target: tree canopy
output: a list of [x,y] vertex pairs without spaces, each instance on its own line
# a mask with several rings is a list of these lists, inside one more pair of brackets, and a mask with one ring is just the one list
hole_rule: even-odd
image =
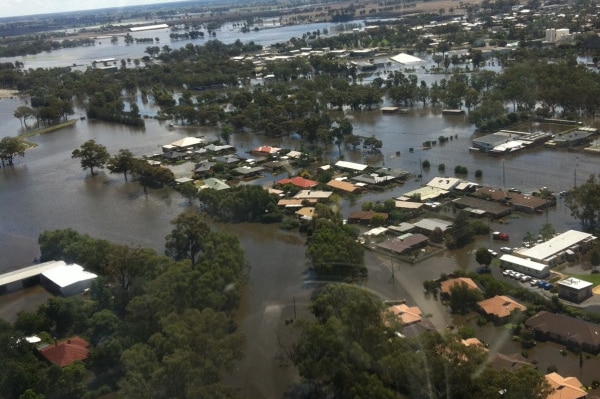
[[486,366],[487,352],[481,347],[464,345],[459,336],[451,333],[425,332],[414,338],[399,337],[404,327],[386,310],[380,299],[372,293],[358,286],[343,284],[330,284],[323,288],[312,304],[314,319],[297,321],[294,326],[299,335],[291,351],[291,356],[302,378],[309,397],[396,398],[401,394],[412,399],[477,399],[497,396],[499,391],[506,390],[511,398],[545,398],[550,391],[543,375],[532,367],[520,369],[516,372],[509,370],[499,370]]
[[22,138],[18,137],[12,137],[8,136],[1,139],[0,142],[0,159],[3,165],[4,165],[6,161],[9,165],[13,164],[14,157],[18,155],[19,156],[23,157],[28,146]]
[[338,222],[319,217],[315,219],[312,234],[308,237],[306,255],[311,260],[314,270],[318,275],[323,276],[342,278],[356,277],[367,271],[364,265],[364,250],[362,245],[357,242],[357,233],[351,228]]
[[110,157],[106,147],[98,143],[95,140],[91,139],[81,145],[80,148],[73,150],[72,154],[72,158],[80,158],[81,167],[84,169],[90,169],[91,175],[95,174],[94,168],[100,169],[104,168]]
[[572,216],[579,220],[584,231],[592,231],[600,226],[600,185],[597,181],[595,175],[591,175],[585,183],[567,192],[565,199],[565,203],[570,210]]

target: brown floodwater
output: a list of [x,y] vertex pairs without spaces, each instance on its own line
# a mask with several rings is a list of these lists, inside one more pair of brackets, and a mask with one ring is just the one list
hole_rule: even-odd
[[[205,135],[208,139],[216,138],[216,129],[204,128],[169,129],[167,124],[148,119],[144,130],[93,121],[78,121],[74,127],[30,138],[37,146],[9,167],[0,168],[0,272],[30,264],[39,253],[37,238],[42,231],[69,227],[92,236],[130,245],[149,247],[163,253],[164,239],[171,229],[170,221],[188,206],[187,201],[169,189],[151,190],[146,197],[137,183],[124,181],[123,177],[103,172],[92,178],[71,156],[71,151],[87,140],[94,139],[107,147],[112,154],[125,147],[138,156],[156,153],[160,146],[187,136]],[[517,187],[529,192],[544,186],[556,191],[566,190],[593,173],[600,173],[600,157],[580,152],[554,151],[542,147],[517,153],[505,158],[494,158],[468,152],[475,131],[464,117],[444,117],[436,109],[418,109],[407,114],[381,115],[378,111],[346,114],[352,119],[356,134],[377,136],[383,143],[382,153],[378,155],[343,149],[343,156],[347,160],[403,169],[423,176],[422,180],[412,179],[385,192],[364,194],[354,203],[342,204],[343,215],[358,209],[363,201],[377,201],[396,197],[438,175],[437,166],[444,162],[447,175],[453,175],[454,166],[461,165],[469,169],[467,179],[499,187]],[[250,280],[236,319],[247,338],[245,357],[228,380],[244,397],[265,398],[280,397],[298,377],[286,354],[293,332],[291,320],[309,315],[308,308],[315,287],[319,286],[308,272],[304,251],[304,238],[300,233],[283,231],[274,226],[239,224],[218,226],[238,235],[251,265]],[[446,251],[415,265],[406,264],[369,252],[365,255],[370,277],[362,284],[385,299],[405,299],[410,305],[418,304],[436,327],[442,328],[454,322],[443,304],[423,293],[422,282],[457,269],[473,270],[476,266],[473,251],[483,245],[498,249],[502,245],[492,241],[490,237],[484,237],[461,251]],[[551,222],[557,231],[579,227],[560,199],[556,207],[541,215],[518,215],[490,223],[491,229],[509,232],[511,236],[510,246],[518,246],[526,232],[536,233],[544,223]],[[232,141],[241,156],[248,157],[247,150],[259,145],[271,145],[299,149],[301,143],[292,137],[276,139],[250,134],[233,134]],[[37,307],[45,291],[33,289],[0,297],[0,314],[8,318],[15,310]],[[530,354],[539,359],[540,369],[560,361],[559,370],[577,375],[578,361],[574,368],[567,365],[571,355],[555,359],[557,348],[548,345],[548,355],[541,348]],[[21,100],[0,100],[0,118],[6,121],[2,135],[16,134],[20,124],[12,115]],[[440,136],[453,137],[451,141],[427,150],[421,148],[422,143]],[[334,145],[322,148],[326,160],[334,162],[340,157]],[[266,184],[282,177],[267,174],[256,183]],[[421,170],[420,163],[427,159],[432,165],[429,170]],[[512,351],[511,340],[506,339],[503,350]],[[482,179],[473,178],[476,169],[482,170]],[[495,341],[491,332],[486,341]]]

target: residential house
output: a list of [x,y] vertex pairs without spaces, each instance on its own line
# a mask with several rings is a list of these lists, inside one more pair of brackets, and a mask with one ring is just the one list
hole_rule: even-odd
[[254,148],[251,152],[253,155],[267,157],[277,155],[282,149],[277,147],[267,146],[261,146]]
[[435,230],[438,228],[443,232],[444,232],[452,226],[453,222],[445,220],[433,218],[425,218],[413,223],[416,231],[428,236]]
[[526,311],[526,307],[508,296],[500,295],[493,296],[494,297],[480,301],[477,303],[482,312],[490,319],[491,319],[496,323],[504,323],[508,321],[513,311],[518,310],[522,312]]
[[575,377],[562,377],[559,373],[553,372],[545,375],[545,379],[552,389],[552,392],[545,399],[583,399],[587,397],[587,392],[583,389],[584,385]]
[[305,220],[310,220],[314,217],[315,209],[314,207],[303,207],[295,212],[295,213],[298,217],[299,218]]
[[501,353],[494,353],[488,360],[489,366],[497,370],[505,369],[512,370],[517,370],[523,367],[536,367],[531,363],[524,357],[518,353],[510,355],[506,355]]
[[418,306],[410,307],[403,303],[389,307],[388,310],[395,315],[402,325],[407,326],[416,323],[421,322],[422,318],[422,312]]
[[291,184],[301,189],[308,189],[314,187],[318,185],[318,182],[313,180],[308,179],[298,176],[296,176],[292,178],[285,178],[280,180],[276,182],[278,185],[282,185]]
[[209,188],[220,191],[221,190],[225,190],[230,188],[230,186],[225,182],[219,179],[215,178],[207,178],[206,180],[205,178],[199,188],[200,190],[203,189]]
[[458,278],[453,278],[440,282],[440,292],[442,296],[446,297],[450,297],[453,287],[464,284],[469,288],[474,290],[481,291],[479,287],[471,278],[467,277],[456,277]]
[[89,346],[88,342],[78,337],[74,337],[60,342],[56,342],[52,345],[48,345],[39,349],[39,353],[48,361],[60,367],[65,367],[70,365],[77,361],[82,361],[86,359],[89,353],[88,346]]
[[595,354],[600,353],[600,325],[565,315],[551,313],[547,311],[541,311],[525,321],[525,326],[534,331],[535,339],[541,341],[550,340],[564,345],[573,350],[582,350],[589,353]]
[[212,161],[220,163],[227,165],[232,165],[240,163],[242,160],[235,154],[225,154],[227,155],[218,156],[214,157]]
[[489,217],[496,219],[507,216],[511,213],[512,209],[510,206],[502,204],[503,203],[494,202],[478,198],[467,196],[466,196],[453,200],[453,204],[459,209],[463,209],[468,212],[473,216],[478,217],[482,216]]
[[301,190],[293,197],[303,201],[307,201],[311,203],[315,203],[319,201],[324,201],[328,199],[334,193],[330,191],[312,190]]
[[398,255],[404,255],[414,250],[422,248],[426,246],[428,242],[428,238],[421,234],[407,234],[399,238],[389,238],[382,242],[377,244],[377,247],[387,252]]
[[333,179],[333,180],[328,181],[327,186],[335,190],[341,191],[347,193],[356,193],[362,190],[362,188],[354,184],[344,180]]
[[264,167],[262,166],[242,166],[232,169],[232,173],[239,175],[243,178],[248,178],[260,175],[263,170],[264,172]]
[[208,152],[215,154],[220,154],[232,151],[235,151],[236,148],[233,146],[228,144],[220,145],[214,144],[210,144],[204,147]]
[[505,190],[497,189],[490,187],[483,187],[476,190],[475,194],[477,197],[502,203],[511,206],[513,210],[531,213],[541,212],[545,208],[550,205],[550,201],[540,197],[531,195],[526,195]]
[[214,162],[206,161],[202,161],[195,164],[194,173],[203,175],[209,173],[213,170],[212,169],[216,163]]
[[387,213],[370,211],[356,211],[349,214],[348,219],[348,224],[365,224],[367,225],[371,223],[374,217],[379,217],[386,221],[389,215]]

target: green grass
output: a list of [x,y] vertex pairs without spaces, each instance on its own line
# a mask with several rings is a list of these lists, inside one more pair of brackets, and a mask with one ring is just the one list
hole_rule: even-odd
[[36,135],[48,133],[57,130],[61,129],[65,127],[71,126],[75,124],[77,120],[73,119],[66,122],[54,125],[39,129],[37,129],[24,133],[18,136],[24,138],[31,137]]

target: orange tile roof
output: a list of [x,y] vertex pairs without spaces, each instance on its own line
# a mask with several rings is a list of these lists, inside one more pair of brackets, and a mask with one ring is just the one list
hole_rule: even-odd
[[87,348],[89,345],[86,341],[78,337],[74,337],[67,340],[55,343],[54,345],[49,345],[39,350],[42,356],[51,362],[61,367],[68,366],[76,361],[80,361],[87,358],[89,352]]
[[460,277],[456,278],[450,279],[441,282],[440,291],[445,294],[449,295],[451,290],[455,285],[463,283],[467,285],[469,288],[474,289],[480,291],[480,289],[477,285],[471,278],[465,277]]
[[583,385],[576,377],[563,377],[556,372],[545,375],[546,380],[553,389],[552,393],[547,396],[547,399],[580,399],[586,397],[586,392],[581,388]]
[[504,318],[509,316],[513,310],[518,309],[522,311],[526,311],[526,307],[507,296],[502,296],[498,295],[491,298],[483,300],[478,302],[478,304],[485,313],[489,315],[493,315],[499,318]]
[[418,306],[410,307],[404,304],[390,306],[389,310],[400,320],[403,325],[408,325],[419,322],[423,319],[421,316],[422,312]]
[[353,192],[359,190],[359,187],[358,187],[351,183],[346,181],[340,181],[333,179],[328,182],[327,185],[328,186],[332,188],[337,189],[348,192]]

